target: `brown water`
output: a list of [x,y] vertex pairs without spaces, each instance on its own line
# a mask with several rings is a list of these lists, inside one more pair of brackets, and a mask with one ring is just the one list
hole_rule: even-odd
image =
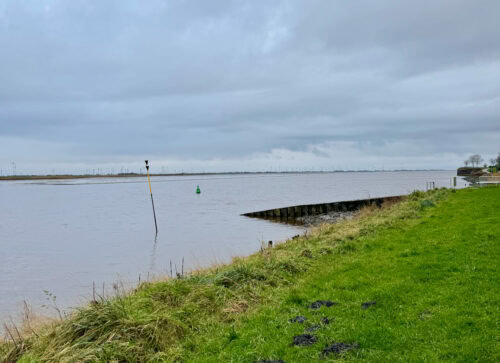
[[[300,227],[286,225],[240,216],[241,213],[285,206],[405,194],[417,189],[426,189],[426,182],[435,181],[437,186],[450,186],[450,179],[456,172],[442,171],[420,172],[373,172],[305,174],[270,174],[214,176],[156,177],[152,178],[159,232],[156,240],[150,198],[146,181],[141,178],[0,182],[0,321],[20,313],[23,300],[27,300],[36,308],[47,302],[43,289],[56,295],[58,305],[64,308],[81,304],[91,296],[93,283],[101,289],[119,280],[127,287],[136,284],[140,275],[143,280],[154,275],[170,274],[170,261],[180,272],[183,257],[185,270],[230,260],[232,256],[247,255],[258,250],[262,241],[285,239],[303,231]],[[201,189],[201,195],[194,194],[197,184]]]

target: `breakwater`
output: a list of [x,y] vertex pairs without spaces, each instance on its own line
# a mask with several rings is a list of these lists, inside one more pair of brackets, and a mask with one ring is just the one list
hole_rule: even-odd
[[385,203],[390,203],[398,201],[403,197],[400,196],[390,196],[388,197],[374,198],[335,202],[314,204],[299,205],[265,210],[241,214],[244,216],[255,218],[259,218],[284,221],[292,221],[301,217],[310,216],[333,213],[350,212],[356,211],[366,206],[375,205],[378,207]]

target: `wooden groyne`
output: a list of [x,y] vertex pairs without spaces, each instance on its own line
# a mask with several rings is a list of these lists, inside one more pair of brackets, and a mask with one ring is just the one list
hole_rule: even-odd
[[311,204],[286,207],[246,213],[242,214],[244,216],[256,218],[260,218],[278,220],[292,220],[300,217],[324,214],[327,214],[331,212],[350,212],[358,210],[365,206],[371,205],[375,205],[379,207],[385,202],[394,202],[398,201],[403,197],[399,196],[389,196],[391,197],[374,198],[357,200],[333,202],[329,203]]

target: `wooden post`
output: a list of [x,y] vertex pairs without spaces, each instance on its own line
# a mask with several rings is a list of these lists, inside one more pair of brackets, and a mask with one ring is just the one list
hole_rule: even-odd
[[153,211],[154,219],[156,234],[156,236],[158,232],[157,223],[154,204],[152,191],[150,179],[149,173],[149,169],[148,160],[145,160],[147,175],[149,187],[151,199]]

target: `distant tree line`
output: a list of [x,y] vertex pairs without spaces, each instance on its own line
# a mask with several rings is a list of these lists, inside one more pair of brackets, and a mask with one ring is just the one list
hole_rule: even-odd
[[[464,161],[465,166],[467,167],[471,166],[472,167],[480,167],[480,166],[482,162],[483,164],[484,160],[479,154],[473,154],[475,155],[471,155],[468,159]],[[500,151],[497,156],[497,157],[492,158],[488,161],[490,161],[490,165],[494,167],[500,167]],[[487,164],[484,164],[484,167],[487,167]]]
[[496,166],[498,169],[500,166],[500,152],[499,152],[496,158],[494,158],[490,159],[491,164],[492,166]]

